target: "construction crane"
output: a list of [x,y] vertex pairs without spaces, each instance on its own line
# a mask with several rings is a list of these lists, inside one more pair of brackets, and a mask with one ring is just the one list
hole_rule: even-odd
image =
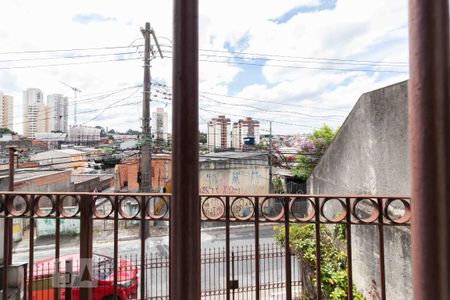
[[76,126],[77,124],[77,92],[81,92],[82,91],[77,88],[71,86],[61,81],[58,81],[62,84],[68,87],[74,91],[74,122],[73,126]]

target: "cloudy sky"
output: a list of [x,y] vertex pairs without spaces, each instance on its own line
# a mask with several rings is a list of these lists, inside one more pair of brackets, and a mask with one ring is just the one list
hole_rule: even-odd
[[[407,0],[200,0],[200,129],[205,132],[207,120],[222,113],[235,121],[248,115],[261,121],[262,133],[266,133],[272,120],[274,133],[306,133],[326,123],[334,127],[339,126],[362,93],[408,79]],[[142,65],[143,42],[140,29],[148,20],[156,32],[164,57],[155,56],[152,62],[153,94],[152,111],[157,107],[166,107],[170,113],[172,14],[172,0],[139,1],[87,0],[74,1],[26,0],[2,0],[0,23],[0,91],[14,96],[14,129],[22,133],[22,91],[29,87],[40,88],[44,94],[63,93],[69,97],[69,124],[73,123],[73,91],[60,82],[76,87],[82,91],[78,96],[78,124],[102,126],[119,130],[136,129],[140,127],[143,70]]]

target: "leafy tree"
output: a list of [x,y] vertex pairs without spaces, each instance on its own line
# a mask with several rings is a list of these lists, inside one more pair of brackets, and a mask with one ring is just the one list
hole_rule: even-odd
[[107,137],[107,134],[105,130],[102,126],[98,126],[98,125],[94,127],[101,130],[100,133],[100,137]]
[[303,181],[306,181],[313,171],[315,167],[324,153],[327,148],[331,143],[336,135],[337,131],[333,131],[329,126],[325,124],[321,128],[316,130],[312,133],[308,135],[306,140],[301,144],[300,151],[296,158],[296,164],[291,171],[293,175]]
[[0,128],[0,134],[16,134],[16,133],[7,128]]
[[128,135],[139,135],[140,133],[138,130],[128,129],[126,133]]
[[208,143],[207,142],[207,134],[202,132],[200,132],[199,135],[199,143],[204,144]]

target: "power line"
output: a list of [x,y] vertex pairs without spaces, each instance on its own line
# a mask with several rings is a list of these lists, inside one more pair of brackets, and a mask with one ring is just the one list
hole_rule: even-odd
[[[320,116],[308,114],[292,111],[285,111],[269,110],[265,109],[255,106],[244,104],[228,103],[219,101],[203,95],[201,95],[205,93],[201,92],[199,93],[201,97],[207,101],[213,101],[213,102],[225,105],[242,107],[246,107],[251,109],[255,109],[264,112],[274,114],[272,113],[292,114],[299,115],[310,118],[319,118],[323,119],[330,118],[343,118],[346,116],[340,115],[325,115]],[[165,97],[161,97],[164,99],[171,100],[171,98]],[[268,101],[264,101],[262,102],[267,102],[272,104],[274,104]],[[163,95],[169,95],[170,97],[170,94],[166,93]],[[222,96],[226,96],[226,95],[220,95]],[[233,97],[231,96],[227,96],[228,97]]]
[[[15,54],[19,54],[40,53],[44,53],[49,52],[47,53],[61,52],[78,51],[99,50],[123,49],[131,47],[130,46],[130,45],[126,46],[109,46],[97,47],[81,48],[61,49],[57,49],[37,50],[15,51],[5,52],[0,52],[0,55]],[[141,45],[137,45],[133,47],[143,46]]]
[[63,63],[53,64],[48,64],[34,65],[20,66],[4,67],[0,67],[0,70],[17,69],[29,69],[33,68],[50,67],[55,67],[72,65],[93,64],[103,63],[112,62],[118,62],[136,60],[140,60],[140,58],[136,57],[138,58],[122,58],[107,60],[90,61],[82,62]]
[[4,60],[0,60],[0,63],[11,62],[32,61],[50,60],[71,59],[83,58],[100,57],[110,56],[125,55],[136,54],[136,52],[121,52],[119,53],[111,53],[97,54],[77,55],[58,57],[48,57],[30,58],[10,59]]
[[[84,114],[94,112],[96,112],[100,110],[107,110],[112,108],[125,106],[132,105],[136,105],[136,102],[131,102],[133,103],[128,103],[120,105],[116,105],[108,107],[107,109],[101,108],[85,111],[80,112],[77,114]],[[50,117],[45,117],[47,118],[37,118],[36,120],[30,121],[25,121],[14,123],[12,124],[15,125],[26,124],[28,123],[40,121],[44,121],[50,119]],[[73,114],[67,114],[68,117],[72,115]],[[124,99],[120,99],[120,101],[122,100]],[[128,97],[127,99],[129,99]]]
[[235,99],[246,100],[250,101],[267,103],[272,104],[290,106],[290,107],[294,106],[303,108],[318,109],[323,110],[338,111],[347,112],[347,110],[335,108],[319,107],[314,106],[297,104],[293,103],[285,103],[273,101],[258,99],[251,98],[245,97],[233,96],[215,93],[210,92],[202,91],[201,94],[206,94],[223,97]]
[[[267,57],[252,57],[223,55],[211,54],[201,54],[200,52],[199,56],[217,58],[222,58],[242,60],[267,61],[275,62],[298,63],[310,64],[345,65],[357,66],[372,67],[383,67],[404,68],[408,65],[399,65],[379,63],[369,63],[357,62],[331,61],[333,60],[325,61],[317,59],[299,59],[295,60],[289,59],[279,59]],[[165,53],[170,53],[172,52],[165,51]]]
[[[200,51],[218,53],[232,54],[236,54],[242,56],[250,56],[254,57],[254,56],[258,57],[262,59],[270,59],[271,57],[275,57],[292,59],[315,60],[322,61],[326,61],[333,62],[331,61],[342,62],[353,62],[367,64],[395,65],[408,66],[408,62],[392,61],[380,61],[368,60],[346,59],[337,58],[321,57],[307,57],[303,56],[283,55],[263,53],[255,53],[239,51],[223,50],[207,49],[203,48],[199,48]],[[164,43],[163,47],[172,48],[172,45],[165,45]]]
[[[307,108],[324,110],[337,111],[347,112],[347,110],[335,108],[318,107],[314,106],[296,104],[294,103],[285,103],[273,101],[257,99],[227,95],[215,93],[205,91],[201,91],[198,93],[203,94],[218,96],[223,97],[240,100],[247,100],[257,102],[262,102],[272,104],[290,106],[290,107],[295,106],[303,108]],[[171,89],[168,85],[159,83],[157,82],[152,83],[167,89]],[[164,92],[164,95],[171,95],[170,93]]]
[[333,115],[319,116],[302,113],[294,111],[289,111],[269,110],[265,109],[255,106],[244,104],[238,104],[222,102],[203,95],[199,96],[204,98],[203,99],[203,100],[210,101],[221,104],[230,106],[245,107],[258,110],[263,112],[272,113],[290,114],[294,115],[298,115],[309,118],[322,118],[320,119],[329,118],[343,118],[346,116],[338,115]]
[[[360,72],[383,73],[391,73],[404,74],[408,74],[408,72],[392,70],[381,70],[359,69],[342,68],[320,67],[314,67],[295,65],[288,65],[266,64],[262,64],[242,62],[230,61],[221,61],[202,59],[198,60],[203,62],[218,63],[226,64],[243,65],[269,67],[282,68],[299,69],[318,70],[329,71],[352,72]],[[173,58],[169,56],[165,56],[168,58]]]
[[[272,121],[274,123],[292,126],[302,127],[314,129],[318,129],[317,127],[309,126],[311,125],[306,125],[291,123],[286,122],[269,120],[269,119],[258,118],[258,120],[264,121],[266,122],[270,122]],[[199,109],[206,112],[210,112],[216,114],[223,114],[223,112],[211,110],[200,107],[199,108]],[[227,115],[235,116],[240,117],[246,117],[248,116],[230,113],[227,112]],[[159,100],[153,100],[151,101],[159,102],[165,104],[169,103]],[[168,102],[172,100],[167,98]]]
[[[100,93],[104,93],[108,92],[108,94],[91,97],[77,101],[79,103],[88,103],[98,101],[102,101],[107,100],[107,98],[111,96],[132,88],[138,88],[142,86],[143,85],[134,85],[136,86],[132,86],[124,88],[114,90],[110,90],[105,92],[98,92]],[[48,113],[53,111],[56,110],[56,106],[55,108],[51,109],[46,108],[46,112]],[[72,103],[68,103],[68,107],[69,106],[75,105]],[[20,115],[14,115],[15,118],[22,116]],[[97,93],[92,93],[90,94],[86,94],[88,95],[99,94]],[[42,118],[38,118],[37,120],[43,120]],[[66,98],[70,99],[72,98],[68,97]],[[12,123],[15,124],[17,123]]]
[[297,56],[283,55],[256,53],[243,52],[233,51],[220,50],[204,49],[200,48],[199,51],[212,52],[225,53],[229,53],[241,55],[247,55],[256,56],[264,58],[277,57],[284,58],[288,58],[310,60],[320,60],[332,62],[332,61],[341,62],[353,62],[367,64],[395,65],[408,66],[408,62],[390,61],[379,61],[367,60],[345,59],[334,58],[320,57],[311,57]]

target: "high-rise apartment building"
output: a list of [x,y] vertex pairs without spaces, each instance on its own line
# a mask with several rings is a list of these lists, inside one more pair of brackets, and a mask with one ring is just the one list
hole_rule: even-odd
[[245,119],[241,119],[237,122],[233,123],[232,136],[232,147],[237,149],[241,149],[244,143],[245,138],[254,138],[254,145],[259,144],[260,140],[260,126],[259,121],[254,120],[250,117],[246,117]]
[[165,141],[169,140],[168,139],[168,113],[163,110],[165,109],[161,108],[156,108],[156,112],[152,112],[152,135],[153,133],[155,138],[163,139]]
[[1,92],[0,90],[0,127],[3,128],[7,128],[11,130],[12,132],[13,128],[13,97],[8,95],[3,94],[2,90]]
[[208,148],[210,151],[214,151],[217,149],[224,149],[231,148],[231,122],[229,118],[227,118],[223,115],[217,117],[210,120],[208,124],[208,128],[207,137]]
[[48,126],[47,130],[50,132],[68,132],[68,98],[63,96],[62,94],[53,94],[47,96],[47,112]]
[[23,135],[26,137],[34,137],[35,132],[47,132],[47,110],[45,106],[43,98],[43,94],[41,90],[36,88],[29,88],[23,92]]

